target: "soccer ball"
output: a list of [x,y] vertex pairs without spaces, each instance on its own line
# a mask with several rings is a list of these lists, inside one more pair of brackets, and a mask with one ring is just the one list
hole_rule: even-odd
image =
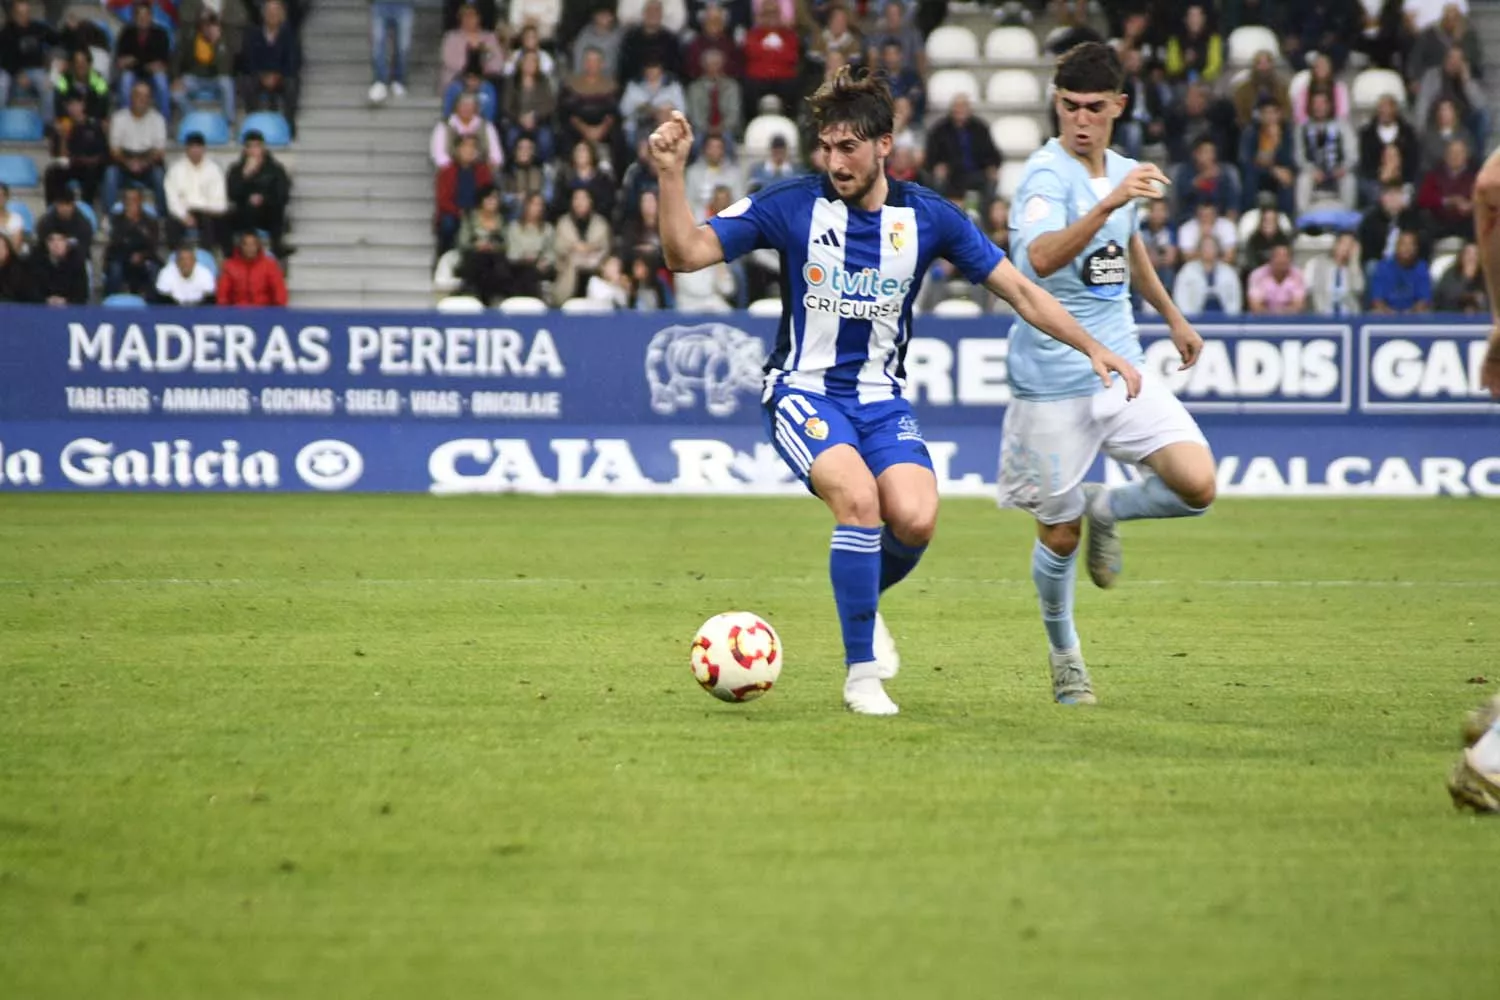
[[737,702],[753,700],[771,689],[779,676],[783,658],[779,637],[769,624],[757,615],[747,612],[730,612],[714,616],[704,623],[693,640],[690,652],[692,670],[698,683],[712,695],[724,701]]

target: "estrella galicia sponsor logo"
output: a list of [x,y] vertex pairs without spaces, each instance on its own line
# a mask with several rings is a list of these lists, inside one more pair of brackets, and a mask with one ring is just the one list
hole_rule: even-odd
[[242,489],[275,488],[281,484],[277,456],[264,450],[246,452],[238,440],[221,440],[216,447],[206,447],[187,439],[153,441],[140,448],[121,447],[112,441],[83,437],[68,442],[59,453],[59,467],[63,478],[74,486],[99,489],[142,488],[203,488]]
[[356,484],[363,474],[364,466],[362,455],[355,447],[343,441],[334,439],[322,439],[307,444],[297,454],[294,461],[294,467],[298,475],[308,486],[321,491],[334,491],[345,490]]
[[1489,329],[1480,325],[1387,325],[1371,324],[1361,330],[1363,364],[1360,391],[1361,409],[1371,413],[1425,413],[1488,412],[1497,409],[1479,382]]
[[1080,279],[1096,296],[1104,298],[1118,298],[1126,293],[1129,277],[1128,257],[1118,242],[1111,240],[1083,258]]
[[728,417],[738,410],[740,393],[759,393],[766,350],[761,340],[725,322],[689,326],[672,326],[660,331],[652,337],[646,351],[645,372],[651,395],[650,405],[654,413],[666,416],[695,407],[701,394],[703,408],[714,417]]
[[1238,324],[1196,324],[1205,345],[1195,366],[1181,371],[1181,359],[1164,326],[1143,324],[1139,330],[1145,351],[1144,371],[1164,379],[1191,412],[1277,413],[1349,412],[1352,406],[1353,356],[1351,327],[1339,324],[1244,325]]

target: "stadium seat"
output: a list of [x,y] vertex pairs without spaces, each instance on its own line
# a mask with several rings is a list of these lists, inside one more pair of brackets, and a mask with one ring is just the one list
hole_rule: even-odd
[[197,262],[197,266],[201,267],[213,277],[217,278],[218,274],[217,267],[217,263],[211,251],[201,247],[196,249],[195,256]]
[[991,126],[991,137],[1005,161],[1022,161],[1043,144],[1041,127],[1034,118],[1028,116],[1008,115],[996,119]]
[[1309,261],[1317,257],[1331,253],[1337,238],[1335,234],[1326,232],[1317,234],[1300,233],[1292,240],[1293,263],[1305,270]]
[[611,304],[585,298],[574,297],[565,301],[560,306],[561,311],[566,314],[612,314],[615,310]]
[[1460,253],[1466,241],[1464,237],[1458,236],[1450,236],[1436,240],[1433,244],[1432,251],[1433,255],[1456,254]]
[[950,106],[954,98],[961,94],[967,95],[973,103],[978,101],[981,91],[974,74],[966,70],[954,69],[945,69],[934,72],[929,79],[927,93],[930,107],[946,111]]
[[[1255,208],[1243,213],[1237,225],[1237,233],[1239,242],[1243,245],[1258,228],[1262,210]],[[1280,214],[1279,219],[1281,231],[1289,237],[1293,234],[1293,227],[1290,218],[1284,214]]]
[[97,26],[98,26],[108,39],[111,47],[115,44],[116,34],[116,29],[114,24],[110,19],[101,16],[89,18]]
[[1451,268],[1457,259],[1457,254],[1447,253],[1435,257],[1430,264],[1430,281],[1435,286],[1447,270]]
[[998,70],[989,77],[985,90],[985,104],[1001,107],[1026,107],[1038,110],[1043,98],[1042,86],[1035,75],[1029,71],[1016,69]]
[[188,135],[195,132],[201,133],[208,146],[221,146],[229,143],[231,136],[230,126],[221,113],[207,110],[193,110],[183,116],[177,131],[177,142],[184,143]]
[[97,236],[99,228],[97,213],[91,204],[81,200],[75,200],[75,205],[79,213],[86,217]]
[[41,141],[45,135],[42,121],[37,112],[30,108],[16,107],[0,109],[0,141],[11,142],[32,142]]
[[290,145],[291,139],[290,128],[286,120],[280,113],[269,111],[260,111],[249,114],[244,118],[239,133],[240,142],[243,142],[245,134],[255,129],[262,133],[267,147],[278,148]]
[[747,310],[751,316],[765,318],[780,318],[783,313],[783,304],[780,298],[763,298],[750,303]]
[[747,124],[743,145],[746,155],[753,158],[767,156],[772,138],[779,135],[787,139],[789,156],[795,159],[799,151],[799,136],[797,126],[792,119],[779,115],[758,115]]
[[1025,171],[1025,163],[1012,160],[1007,160],[1002,163],[999,174],[997,186],[997,194],[1008,202],[1014,201],[1018,188]]
[[930,312],[933,317],[959,318],[975,318],[983,316],[983,310],[979,304],[968,298],[945,299],[937,303]]
[[13,201],[8,204],[9,209],[22,219],[23,233],[29,235],[34,233],[35,227],[35,221],[33,213],[29,206],[19,201]]
[[1404,106],[1406,97],[1405,85],[1400,74],[1392,70],[1376,68],[1363,70],[1355,78],[1350,91],[1352,110],[1356,115],[1372,111],[1381,96],[1388,94],[1394,96],[1399,105]]
[[102,302],[103,306],[111,308],[144,308],[148,303],[139,295],[124,293],[118,293],[107,297]]
[[456,295],[443,298],[436,303],[436,310],[441,313],[471,314],[484,312],[485,308],[483,302],[473,296],[461,295]]
[[547,313],[549,310],[546,302],[541,299],[529,296],[512,296],[501,301],[498,308],[501,313],[513,315],[539,315]]
[[1036,37],[1028,28],[1013,26],[993,28],[985,39],[984,54],[986,60],[1004,63],[1005,62],[1036,61],[1040,54]]
[[1239,66],[1250,65],[1259,51],[1270,51],[1275,58],[1280,58],[1280,49],[1277,37],[1271,29],[1258,25],[1243,25],[1230,33],[1227,39],[1227,61],[1230,65]]
[[1296,220],[1296,229],[1301,230],[1317,230],[1333,233],[1356,230],[1361,220],[1361,213],[1336,202],[1320,201],[1315,200],[1311,206],[1299,214]]
[[967,28],[954,25],[943,25],[934,29],[927,38],[925,47],[929,62],[935,65],[959,62],[971,62],[979,60],[980,52],[978,38]]
[[455,249],[445,252],[438,260],[432,280],[433,291],[442,295],[450,295],[458,291],[463,283],[456,273],[462,261],[462,252]]
[[[142,206],[142,213],[150,218],[157,218],[158,212],[153,198],[143,197]],[[118,199],[115,203],[109,207],[108,211],[111,216],[123,212],[123,201]],[[81,206],[82,202],[75,202]],[[266,238],[264,234],[262,238]]]
[[39,176],[34,162],[30,156],[9,154],[0,156],[0,183],[4,183],[12,188],[26,188],[38,186]]

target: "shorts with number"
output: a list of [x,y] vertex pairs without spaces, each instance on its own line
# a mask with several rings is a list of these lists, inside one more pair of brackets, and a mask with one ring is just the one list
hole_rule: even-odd
[[870,403],[840,400],[799,390],[777,389],[762,411],[768,436],[778,453],[809,490],[814,492],[810,479],[811,466],[820,454],[835,445],[848,444],[856,449],[876,478],[893,465],[911,462],[932,470],[932,460],[909,402],[899,398]]
[[1208,445],[1192,416],[1162,380],[1143,373],[1141,394],[1133,400],[1126,401],[1124,380],[1116,376],[1110,388],[1090,396],[1045,401],[1012,399],[1003,426],[999,481],[999,505],[1025,510],[1047,525],[1074,521],[1084,513],[1083,480],[1101,449],[1118,462],[1139,465],[1150,455],[1168,445],[1185,441]]

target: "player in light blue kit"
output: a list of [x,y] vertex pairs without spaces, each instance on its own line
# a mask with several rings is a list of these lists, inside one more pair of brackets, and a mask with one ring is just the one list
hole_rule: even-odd
[[694,271],[763,247],[780,253],[784,308],[777,340],[766,364],[763,398],[767,431],[783,459],[831,510],[837,523],[831,541],[830,574],[845,647],[844,703],[857,714],[894,715],[898,710],[881,685],[899,666],[894,645],[878,616],[879,595],[913,570],[934,532],[939,501],[932,463],[910,406],[903,397],[903,361],[921,277],[935,258],[945,257],[969,278],[1006,299],[1040,331],[1059,340],[1086,370],[1109,386],[1117,371],[1133,396],[1139,377],[1132,365],[1098,343],[1048,295],[1021,274],[963,213],[925,187],[887,180],[884,163],[893,145],[893,102],[884,80],[843,72],[808,101],[828,172],[771,185],[698,225],[689,208],[683,175],[693,133],[680,113],[652,133],[651,152],[660,176],[660,233],[666,262],[674,271]]
[[[1204,513],[1215,497],[1215,466],[1201,430],[1159,375],[1144,373],[1139,398],[1128,401],[1117,385],[1100,390],[1090,371],[1022,316],[1013,325],[1007,363],[1013,397],[1004,421],[1000,481],[1000,503],[1029,511],[1039,523],[1031,568],[1049,641],[1054,700],[1067,704],[1092,704],[1096,701],[1073,620],[1075,560],[1083,520],[1088,520],[1088,572],[1097,586],[1110,587],[1123,567],[1117,523],[1133,519],[1195,516]],[[1108,348],[1139,364],[1143,358],[1129,301],[1131,282],[1166,321],[1185,368],[1197,361],[1203,342],[1172,301],[1155,272],[1138,229],[1137,200],[1162,197],[1168,180],[1157,167],[1125,158],[1109,150],[1113,124],[1124,108],[1123,71],[1112,47],[1086,42],[1060,58],[1054,79],[1060,133],[1029,158],[1011,215],[1012,253],[1020,271],[1049,291]],[[1082,481],[1101,449],[1118,461],[1138,465],[1145,476],[1140,481],[1110,490]]]

